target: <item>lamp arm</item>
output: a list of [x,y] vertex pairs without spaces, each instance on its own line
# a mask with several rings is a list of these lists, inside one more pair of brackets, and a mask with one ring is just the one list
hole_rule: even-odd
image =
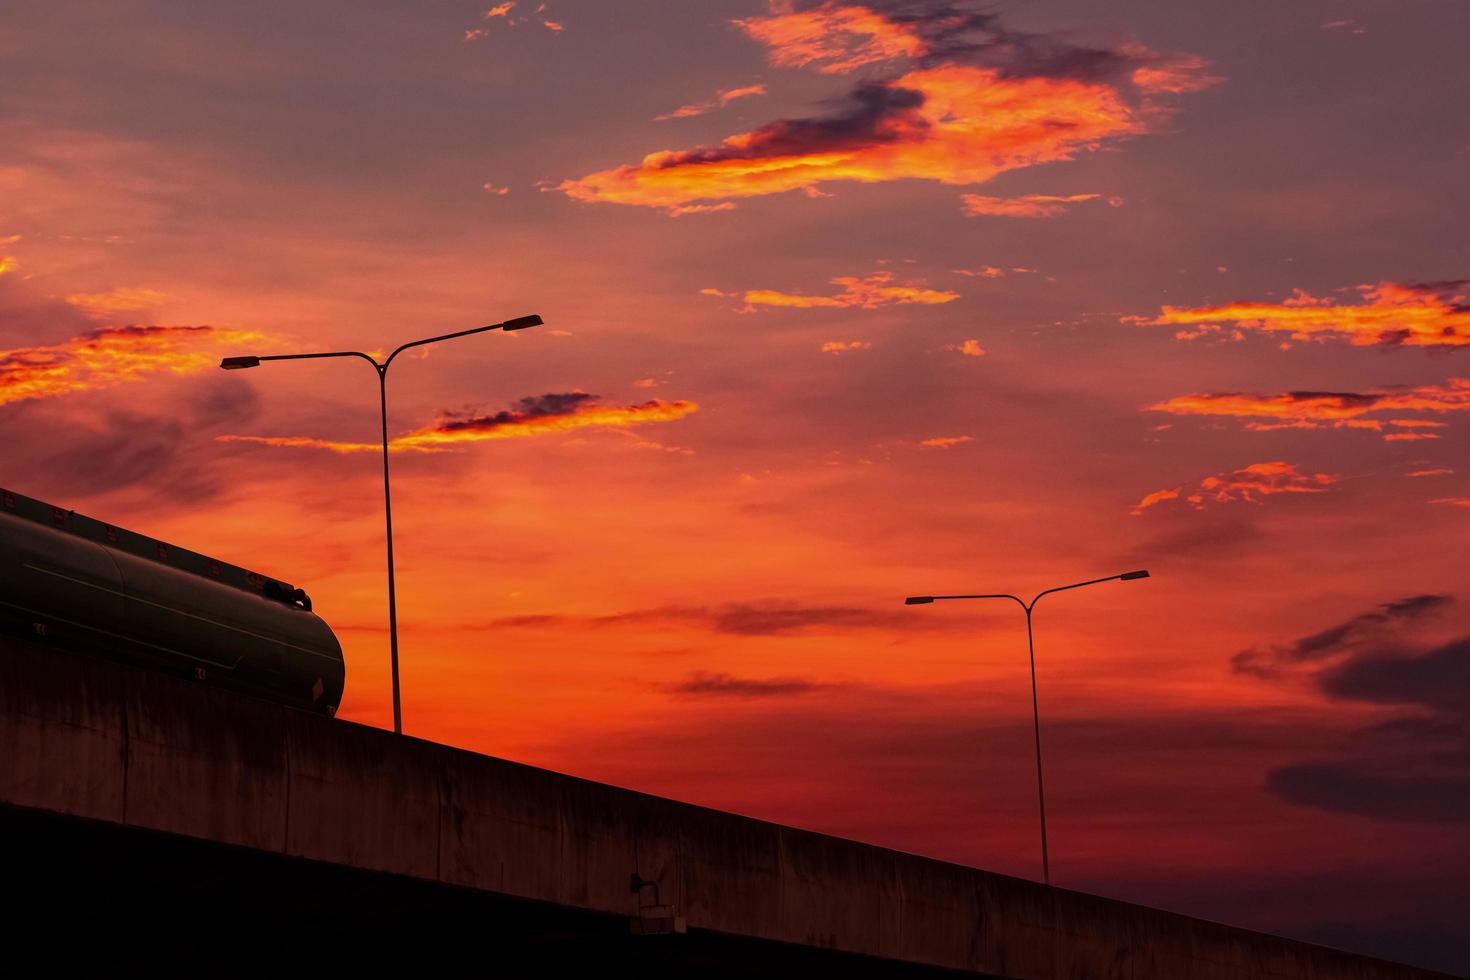
[[332,358],[339,357],[357,357],[366,360],[376,368],[380,367],[378,362],[368,354],[356,351],[341,351],[337,352],[306,353],[302,354],[266,355],[259,356],[258,361],[265,361]]
[[1010,594],[980,594],[976,595],[955,595],[933,596],[933,600],[974,599],[1008,599],[1014,601],[1024,609],[1029,611],[1026,603],[1017,596]]
[[502,329],[503,324],[493,324],[409,342],[401,345],[392,352],[382,364],[382,370],[386,371],[396,357],[405,350],[460,337],[498,329]]
[[1027,607],[1028,611],[1035,606],[1039,599],[1046,595],[1115,580],[1120,579],[1122,575],[1114,575],[1106,577],[1052,588],[1038,593]]

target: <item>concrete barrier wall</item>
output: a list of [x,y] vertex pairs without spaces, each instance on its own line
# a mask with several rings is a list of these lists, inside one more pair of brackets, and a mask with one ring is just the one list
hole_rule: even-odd
[[658,883],[659,901],[673,905],[690,927],[1027,980],[1230,980],[1268,977],[1295,980],[1423,980],[1439,975],[627,791],[221,692],[194,683],[0,638],[0,802],[632,917],[640,904],[628,885],[633,874]]

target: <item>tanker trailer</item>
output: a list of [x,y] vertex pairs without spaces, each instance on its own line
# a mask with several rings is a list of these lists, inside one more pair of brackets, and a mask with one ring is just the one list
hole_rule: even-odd
[[288,705],[333,715],[340,704],[345,682],[345,666],[341,646],[329,626],[314,613],[306,593],[288,583],[9,491],[0,489],[0,631],[77,652],[176,674]]

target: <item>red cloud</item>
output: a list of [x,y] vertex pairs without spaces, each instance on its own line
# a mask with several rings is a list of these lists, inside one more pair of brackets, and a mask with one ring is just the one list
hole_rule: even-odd
[[[843,74],[861,67],[905,61],[909,67],[881,80],[865,80],[849,93],[846,108],[826,117],[782,120],[727,138],[719,146],[652,152],[641,161],[562,182],[558,188],[574,199],[668,209],[806,189],[831,181],[879,182],[915,178],[955,185],[978,184],[1008,170],[1061,160],[1149,130],[1148,92],[1183,91],[1192,70],[1188,59],[1164,59],[1141,48],[1104,52],[1069,47],[1044,37],[1006,33],[991,15],[957,12],[952,5],[937,2],[912,4],[902,16],[829,0],[799,10],[773,1],[771,15],[736,21],[751,36],[769,47],[771,63]],[[1169,86],[1137,70],[1148,67],[1175,80]]]
[[[964,215],[974,217],[984,215],[1035,219],[1056,217],[1066,212],[1069,204],[1101,199],[1102,195],[1094,193],[1065,196],[1029,195],[1012,198],[1003,198],[974,194],[961,195]],[[1113,198],[1109,201],[1117,206],[1122,203],[1119,199]]]
[[712,99],[683,106],[670,112],[654,117],[654,121],[694,117],[722,107],[738,99],[767,94],[764,85],[757,84],[748,86],[734,88],[720,91]]
[[158,291],[150,289],[123,287],[100,293],[84,294],[73,294],[66,297],[66,302],[83,310],[88,313],[102,317],[115,312],[135,312],[154,308],[164,301],[165,295]]
[[978,358],[986,356],[987,352],[977,339],[971,338],[957,344],[947,344],[943,346],[945,350],[957,352],[965,356]]
[[751,36],[769,47],[771,64],[782,67],[815,67],[824,74],[845,73],[870,64],[885,62],[904,57],[915,58],[927,53],[927,45],[917,34],[913,25],[900,23],[864,6],[826,3],[804,11],[781,10],[773,1],[771,16],[740,19],[734,22]]
[[1167,501],[1181,499],[1196,509],[1203,509],[1209,501],[1220,503],[1235,502],[1261,503],[1264,497],[1284,493],[1320,493],[1339,481],[1337,476],[1325,473],[1307,474],[1298,472],[1296,466],[1281,460],[1250,465],[1232,472],[1204,478],[1196,487],[1187,490],[1184,486],[1156,491],[1144,496],[1132,511],[1133,516],[1139,516],[1145,509]]
[[240,330],[222,330],[207,326],[129,326],[98,329],[58,344],[0,351],[0,405],[26,400],[53,397],[79,391],[105,387],[160,372],[186,374],[214,365],[220,344],[236,344],[261,338],[257,333]]
[[[772,290],[749,290],[742,295],[748,311],[760,306],[810,309],[815,308],[852,308],[873,309],[881,306],[909,304],[932,305],[948,303],[960,298],[960,294],[913,285],[893,285],[893,273],[881,272],[864,277],[838,277],[829,281],[844,288],[842,292],[831,296],[821,296],[785,293]],[[716,296],[725,295],[716,290],[704,289],[703,294]]]
[[927,448],[949,449],[955,446],[973,441],[974,437],[967,435],[960,436],[936,437],[921,440],[920,445]]
[[[598,405],[598,396],[582,392],[567,392],[522,398],[510,409],[488,414],[442,414],[436,424],[393,439],[388,444],[392,452],[439,452],[462,443],[524,437],[592,427],[621,428],[655,422],[675,421],[698,410],[697,404],[686,401],[665,402],[657,399],[635,405],[616,407]],[[239,435],[221,435],[216,440],[226,442],[246,442],[278,447],[324,449],[343,454],[381,452],[381,444],[337,441],[298,436],[274,437]]]
[[1282,303],[1238,302],[1220,306],[1192,308],[1164,307],[1157,318],[1126,318],[1127,322],[1198,327],[1201,331],[1180,333],[1185,340],[1232,323],[1237,330],[1286,333],[1294,340],[1346,339],[1355,345],[1397,345],[1441,347],[1470,345],[1470,305],[1466,305],[1467,280],[1409,285],[1389,282],[1356,287],[1363,301],[1349,304],[1314,296],[1300,289]]
[[[1356,428],[1382,431],[1385,425],[1400,428],[1416,429],[1441,427],[1444,423],[1422,419],[1376,419],[1363,416],[1392,412],[1429,412],[1442,413],[1470,410],[1470,379],[1454,378],[1442,384],[1411,387],[1389,387],[1363,392],[1292,391],[1271,395],[1247,393],[1207,393],[1183,395],[1148,406],[1149,410],[1185,415],[1245,418],[1247,430],[1268,431],[1287,428]],[[1390,433],[1385,439],[1434,437],[1432,433]]]

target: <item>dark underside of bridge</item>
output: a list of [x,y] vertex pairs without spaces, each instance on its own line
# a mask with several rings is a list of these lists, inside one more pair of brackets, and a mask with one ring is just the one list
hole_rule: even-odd
[[0,876],[8,909],[0,914],[0,976],[182,974],[217,977],[276,976],[312,971],[361,970],[379,976],[389,967],[408,976],[633,976],[764,977],[813,976],[937,978],[961,974],[809,948],[726,936],[694,929],[684,935],[631,935],[628,918],[584,912],[461,888],[0,805]]

